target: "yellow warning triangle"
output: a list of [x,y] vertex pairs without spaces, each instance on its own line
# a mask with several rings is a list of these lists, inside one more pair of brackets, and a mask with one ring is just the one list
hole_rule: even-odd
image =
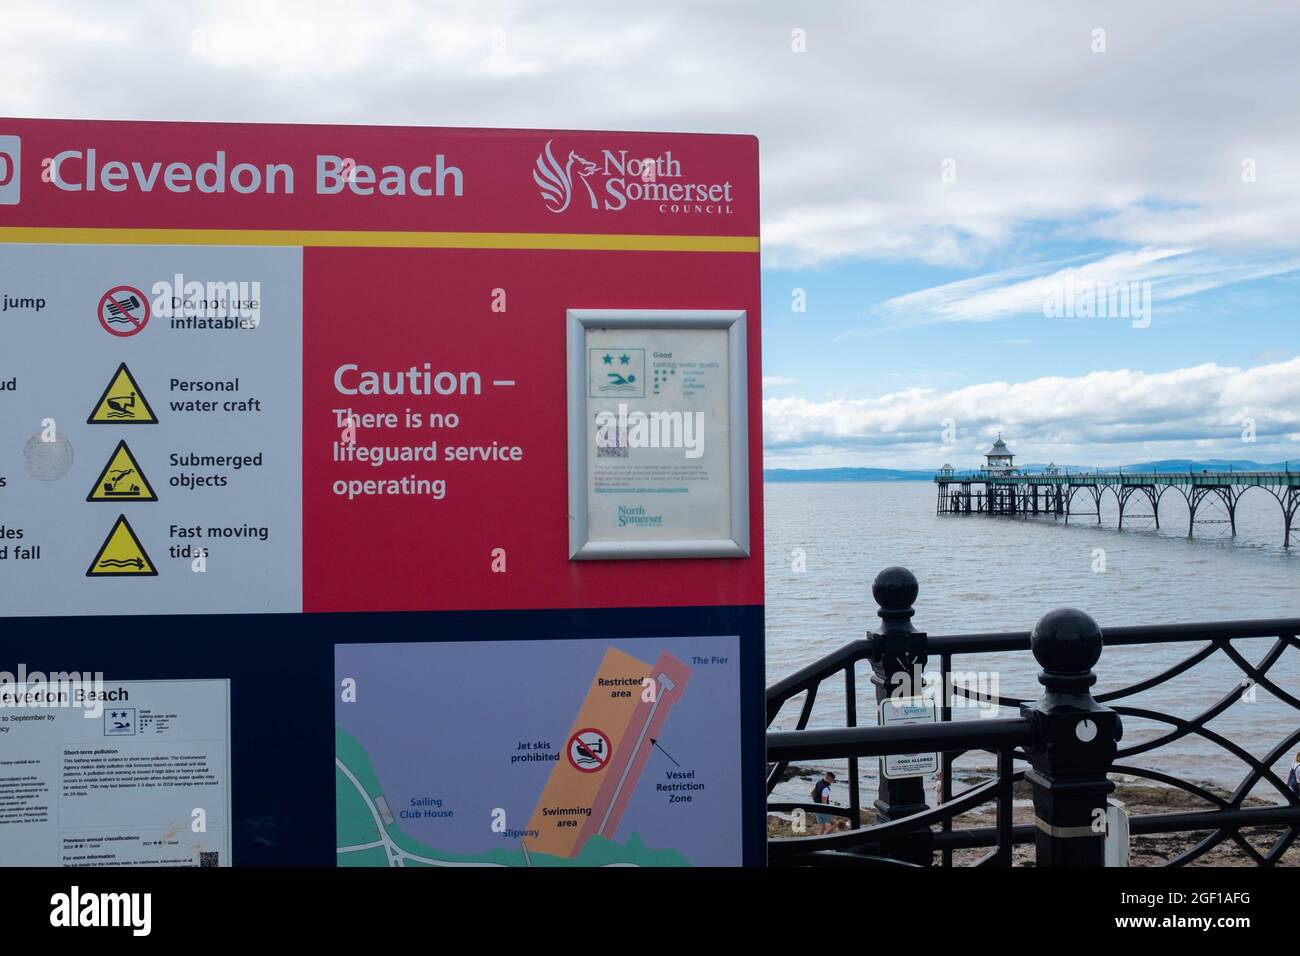
[[117,446],[86,499],[90,502],[111,502],[134,501],[152,502],[158,500],[149,482],[126,443],[123,439]]
[[120,515],[107,536],[87,571],[85,576],[156,576],[158,572],[124,515]]
[[87,424],[157,424],[157,419],[126,364],[122,362],[87,419]]

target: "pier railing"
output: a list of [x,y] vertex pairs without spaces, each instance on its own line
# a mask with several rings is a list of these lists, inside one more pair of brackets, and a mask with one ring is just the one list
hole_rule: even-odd
[[[883,570],[873,585],[882,628],[774,684],[767,692],[769,795],[794,761],[848,760],[849,806],[769,801],[769,811],[791,815],[796,835],[769,839],[769,861],[774,865],[952,865],[954,851],[987,848],[975,865],[1010,865],[1015,845],[1034,843],[1037,865],[1103,865],[1112,773],[1179,789],[1205,803],[1205,810],[1133,816],[1127,823],[1132,836],[1175,833],[1200,834],[1198,841],[1164,865],[1189,865],[1228,840],[1258,866],[1275,865],[1300,835],[1300,800],[1271,766],[1300,746],[1300,697],[1271,679],[1270,672],[1285,652],[1300,653],[1300,618],[1102,629],[1084,612],[1068,609],[1047,613],[1032,632],[984,633],[931,637],[911,626],[917,581],[905,568]],[[1042,667],[1043,696],[1033,702],[953,684],[954,659],[963,655],[1031,651]],[[1167,683],[1216,655],[1223,655],[1242,675],[1194,717],[1185,718],[1120,702]],[[1175,741],[1194,736],[1244,766],[1243,776],[1226,797],[1200,784],[1129,762]],[[1259,757],[1207,725],[1230,708],[1251,700],[1258,688],[1265,688],[1297,716],[1274,747]],[[1190,644],[1188,656],[1161,672],[1094,697],[1091,691],[1104,642],[1107,646]],[[938,658],[936,722],[859,727],[856,664],[871,662],[874,704],[923,697],[925,667],[932,657]],[[932,809],[926,801],[926,777],[880,778],[873,823],[863,822],[859,759],[935,752],[941,756],[940,805]],[[807,729],[822,684],[843,677],[845,710],[843,728]],[[964,753],[982,751],[995,756],[996,770],[991,780],[954,794],[952,765]],[[1123,716],[1162,724],[1167,729],[1153,738],[1121,747]],[[968,703],[1017,709],[1019,717],[953,720],[953,708]],[[1014,824],[1013,787],[1023,779],[1032,786],[1034,823]],[[954,828],[954,819],[985,804],[994,807],[994,826]],[[785,704],[802,694],[803,701],[794,731],[770,730]],[[1235,642],[1260,639],[1273,642],[1257,664],[1250,663]],[[817,835],[809,831],[816,814],[848,821],[848,829]],[[1257,849],[1241,831],[1267,827],[1274,836],[1266,849]],[[1246,805],[1251,792],[1261,784],[1279,800],[1275,805]]]

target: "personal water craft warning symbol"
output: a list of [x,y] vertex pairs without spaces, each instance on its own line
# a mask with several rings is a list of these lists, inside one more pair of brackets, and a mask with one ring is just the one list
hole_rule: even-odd
[[117,337],[127,337],[135,335],[144,329],[150,318],[151,312],[148,300],[141,291],[133,287],[124,285],[112,288],[101,297],[98,307],[98,319],[104,330]]
[[158,572],[124,515],[120,515],[108,534],[86,573],[88,577],[156,576]]
[[571,736],[567,749],[568,760],[575,769],[587,773],[594,773],[604,768],[608,763],[611,753],[611,747],[607,736],[602,732],[593,728],[587,728],[577,732]]
[[147,478],[124,440],[119,442],[86,499],[90,502],[106,502],[135,501],[152,502],[158,500]]
[[87,420],[87,424],[156,424],[158,421],[144,395],[125,363],[121,363]]

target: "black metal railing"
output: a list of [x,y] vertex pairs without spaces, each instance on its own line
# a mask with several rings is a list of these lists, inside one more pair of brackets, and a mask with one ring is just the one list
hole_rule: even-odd
[[[790,813],[801,824],[813,813],[848,818],[848,831],[770,839],[769,858],[774,865],[832,864],[931,865],[935,854],[950,867],[956,850],[992,848],[976,865],[1010,865],[1014,845],[1035,843],[1038,865],[1101,865],[1106,830],[1097,824],[1113,786],[1108,774],[1122,774],[1174,787],[1205,802],[1208,810],[1132,816],[1130,834],[1205,833],[1200,840],[1165,865],[1185,866],[1229,839],[1257,865],[1275,865],[1300,835],[1300,800],[1270,768],[1300,742],[1300,697],[1273,681],[1269,673],[1289,648],[1300,653],[1300,619],[1107,628],[1104,634],[1084,612],[1063,609],[1046,615],[1032,632],[984,633],[931,637],[911,627],[917,581],[905,568],[883,570],[873,586],[883,627],[774,684],[767,692],[769,795],[794,760],[848,759],[849,807],[770,801],[769,811]],[[1135,705],[1108,706],[1162,685],[1221,652],[1244,675],[1191,720]],[[1245,765],[1244,775],[1226,798],[1194,782],[1126,761],[1191,735],[1198,737]],[[917,681],[931,655],[938,658],[938,724],[857,727],[856,664],[870,660],[877,701],[918,693]],[[1042,664],[1043,697],[1033,702],[952,684],[954,659],[962,655],[1028,651]],[[1297,714],[1296,727],[1260,758],[1206,725],[1262,686]],[[863,826],[858,758],[930,752],[941,754],[941,806],[931,809],[925,802],[923,779],[880,779],[875,825]],[[1094,697],[1090,691],[1103,644],[1113,646],[1188,643],[1198,645],[1181,661],[1155,675]],[[821,684],[843,675],[845,727],[807,730]],[[953,790],[953,763],[969,751],[985,751],[997,757],[993,779],[956,794]],[[1122,716],[1155,722],[1169,729],[1153,738],[1119,748]],[[1021,717],[953,721],[953,702],[1016,708]],[[1013,785],[1023,780],[1032,785],[1035,823],[1013,825]],[[993,827],[954,828],[953,819],[992,802],[997,819]],[[805,695],[794,731],[770,730],[786,702]],[[1257,664],[1252,664],[1232,642],[1261,639],[1274,642]],[[1283,798],[1280,806],[1244,806],[1246,799],[1261,782]],[[1266,851],[1257,850],[1240,831],[1261,826],[1279,831]]]

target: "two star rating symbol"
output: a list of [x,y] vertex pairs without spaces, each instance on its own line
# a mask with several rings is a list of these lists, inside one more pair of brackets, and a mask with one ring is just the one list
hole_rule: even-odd
[[[619,358],[620,365],[630,365],[630,357],[626,354],[622,354]],[[603,357],[603,364],[610,365],[613,363],[613,356],[607,352]]]

